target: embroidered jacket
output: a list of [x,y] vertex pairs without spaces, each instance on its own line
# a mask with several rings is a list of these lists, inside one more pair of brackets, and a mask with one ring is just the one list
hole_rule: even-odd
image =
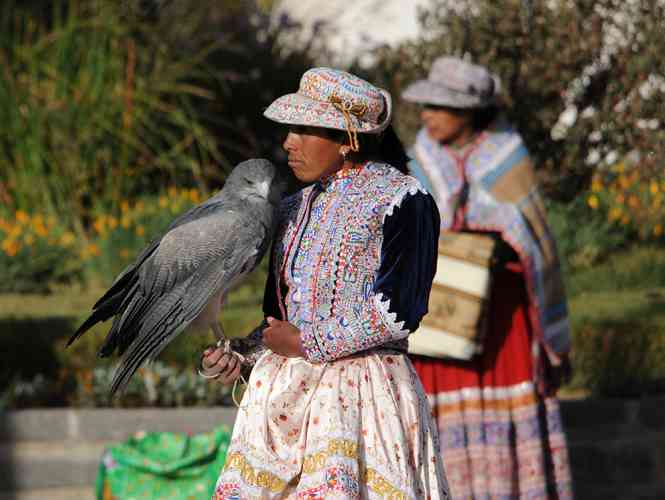
[[[361,168],[344,170],[325,180],[304,189],[283,201],[280,226],[273,247],[270,270],[264,301],[264,315],[286,319],[300,329],[305,358],[314,363],[330,361],[379,346],[406,351],[406,337],[416,329],[426,312],[430,289],[436,269],[437,245],[440,221],[435,203],[415,178],[403,174],[386,164],[370,163]],[[251,364],[262,352],[257,347],[261,338],[262,325],[246,339],[234,341],[234,348],[247,356]]]

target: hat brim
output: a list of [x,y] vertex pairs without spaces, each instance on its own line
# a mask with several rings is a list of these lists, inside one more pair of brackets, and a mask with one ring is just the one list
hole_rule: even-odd
[[[263,113],[266,118],[281,124],[318,127],[346,131],[347,127],[342,112],[331,103],[315,100],[298,93],[294,93],[278,97]],[[376,124],[361,120],[353,114],[349,115],[353,125],[358,133],[364,133],[377,134],[382,132],[390,123],[392,116],[392,101],[389,93],[381,90],[386,104],[386,110],[382,123]]]
[[496,93],[488,97],[468,94],[450,89],[444,86],[436,84],[428,80],[419,80],[408,86],[402,94],[402,98],[406,101],[422,104],[430,104],[460,109],[465,109],[484,108],[496,104]]

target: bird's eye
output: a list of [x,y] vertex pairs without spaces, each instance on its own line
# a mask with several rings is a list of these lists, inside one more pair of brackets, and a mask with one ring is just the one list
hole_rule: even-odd
[[250,179],[246,178],[245,177],[245,182],[249,185],[253,184],[252,183],[252,181]]

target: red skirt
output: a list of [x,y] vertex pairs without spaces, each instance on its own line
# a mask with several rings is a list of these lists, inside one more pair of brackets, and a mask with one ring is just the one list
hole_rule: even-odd
[[444,465],[453,498],[572,498],[572,487],[566,442],[562,427],[558,401],[554,395],[540,395],[534,386],[534,358],[534,349],[540,348],[534,338],[528,315],[528,300],[523,272],[519,264],[510,263],[495,273],[489,311],[490,329],[486,339],[483,353],[467,361],[411,356],[430,401],[439,430]]

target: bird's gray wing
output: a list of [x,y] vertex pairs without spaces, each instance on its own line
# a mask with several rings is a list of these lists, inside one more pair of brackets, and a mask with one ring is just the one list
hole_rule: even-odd
[[134,261],[118,274],[108,291],[94,304],[93,309],[97,309],[102,304],[107,301],[121,289],[125,287],[127,281],[135,270],[139,267],[152,255],[159,245],[163,237],[175,228],[196,220],[209,216],[214,213],[225,209],[226,201],[217,195],[188,210],[174,219],[164,232],[156,237],[141,250]]
[[123,338],[118,342],[122,351],[127,350],[113,379],[112,392],[125,387],[131,376],[147,358],[152,359],[198,316],[211,298],[240,275],[246,274],[253,270],[265,252],[270,234],[269,227],[243,213],[226,211],[223,216],[213,215],[189,221],[169,231],[163,238],[153,257],[147,260],[141,271],[137,289],[118,324],[117,333],[130,333],[130,338]]

